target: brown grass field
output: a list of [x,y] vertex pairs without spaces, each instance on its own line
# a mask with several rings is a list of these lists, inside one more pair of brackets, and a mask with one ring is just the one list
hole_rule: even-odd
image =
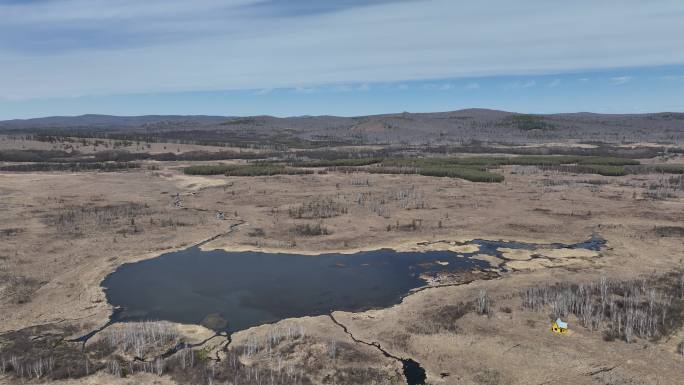
[[[209,330],[200,326],[171,324],[174,336],[148,347],[143,358],[155,357],[180,340],[195,344],[192,370],[171,369],[172,362],[185,367],[188,353],[172,355],[160,376],[153,361],[134,374],[122,375],[111,365],[134,365],[136,355],[107,343],[106,329],[88,342],[85,352],[92,365],[84,375],[78,365],[61,379],[44,374],[18,378],[10,363],[0,370],[0,383],[129,384],[211,383],[209,372],[217,362],[251,373],[272,370],[274,364],[291,369],[287,383],[338,384],[404,384],[400,364],[376,348],[353,339],[378,344],[391,355],[416,360],[426,371],[428,384],[681,384],[684,379],[684,355],[679,351],[684,340],[684,277],[680,294],[672,287],[674,327],[658,338],[607,339],[604,328],[582,327],[578,316],[569,316],[570,332],[564,336],[551,333],[551,310],[525,311],[519,293],[527,288],[563,282],[576,284],[600,281],[602,276],[617,282],[684,273],[684,193],[681,188],[656,198],[652,186],[661,185],[674,175],[653,173],[606,176],[542,170],[533,166],[503,166],[493,170],[506,178],[502,183],[477,183],[459,179],[414,175],[329,172],[312,174],[241,177],[184,175],[184,166],[217,162],[172,162],[142,161],[139,168],[118,172],[0,172],[0,356],[7,360],[22,338],[37,346],[44,341],[79,355],[80,345],[66,340],[105,325],[112,311],[99,283],[121,264],[154,257],[217,236],[204,249],[255,250],[310,254],[394,248],[400,250],[459,249],[451,242],[475,239],[510,240],[540,243],[577,243],[597,232],[608,242],[599,253],[549,251],[546,259],[533,259],[519,251],[507,251],[508,260],[487,259],[508,269],[501,274],[448,278],[407,296],[400,305],[358,313],[334,312],[334,318],[348,329],[349,335],[328,316],[289,319],[235,333],[227,350],[225,335],[212,338]],[[458,312],[459,305],[474,301],[483,289],[492,303],[488,316],[473,310]],[[295,231],[298,225],[323,225],[329,234],[308,237]],[[313,202],[330,202],[335,215],[307,214]],[[5,148],[51,149],[41,142],[2,143]],[[684,164],[681,154],[658,162]],[[180,152],[205,149],[198,145],[184,145]],[[284,336],[275,344],[264,343],[276,333]],[[149,151],[163,152],[164,144],[156,143]],[[223,220],[215,218],[218,210],[226,214]],[[242,383],[263,383],[251,377]],[[235,383],[227,377],[215,383]]]

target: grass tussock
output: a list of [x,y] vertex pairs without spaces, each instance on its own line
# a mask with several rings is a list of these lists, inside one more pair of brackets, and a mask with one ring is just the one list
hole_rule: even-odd
[[34,292],[40,287],[40,283],[34,279],[4,271],[0,268],[0,300],[6,300],[14,304],[20,305],[30,302]]

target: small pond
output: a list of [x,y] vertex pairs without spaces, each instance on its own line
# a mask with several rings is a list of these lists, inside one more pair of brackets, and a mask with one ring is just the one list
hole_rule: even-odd
[[[490,267],[487,262],[472,258],[474,253],[456,253],[449,251],[403,252],[385,249],[348,254],[325,254],[314,256],[291,254],[252,252],[203,251],[195,246],[180,251],[168,253],[152,259],[122,265],[103,281],[108,302],[120,309],[114,313],[112,321],[164,320],[190,324],[203,324],[217,331],[233,332],[291,317],[324,315],[334,310],[358,311],[395,305],[411,290],[426,285],[419,275]],[[534,249],[538,247],[599,249],[606,241],[594,235],[589,241],[568,245],[561,244],[543,245],[502,241],[472,240],[466,244],[477,244],[480,249],[477,253],[501,257],[500,247]]]
[[[233,332],[287,318],[322,315],[338,310],[357,312],[372,308],[388,307],[397,303],[412,290],[427,284],[420,276],[490,267],[489,263],[472,257],[477,253],[502,258],[499,248],[515,248],[533,250],[540,248],[577,248],[600,250],[606,242],[596,235],[586,241],[571,245],[559,244],[541,245],[529,243],[476,239],[459,245],[477,245],[478,251],[474,253],[459,253],[448,251],[403,252],[387,249],[359,252],[355,254],[325,254],[314,256],[291,254],[252,252],[202,251],[199,246],[164,254],[156,258],[122,265],[102,282],[109,303],[117,307],[110,322],[149,320],[166,320],[189,324],[202,324],[219,332]],[[416,361],[391,355],[377,346],[387,356],[401,361],[408,385],[424,385],[427,373]],[[86,341],[95,331],[79,339]]]
[[387,307],[399,302],[410,290],[425,285],[419,274],[445,270],[452,271],[488,267],[487,262],[460,256],[450,251],[400,252],[386,249],[348,254],[325,254],[314,256],[253,252],[202,251],[196,246],[181,251],[165,254],[153,259],[123,265],[103,281],[108,302],[122,309],[115,314],[114,321],[163,320],[193,324],[203,324],[216,330],[233,332],[287,318],[328,314],[331,310],[360,311],[372,308]]

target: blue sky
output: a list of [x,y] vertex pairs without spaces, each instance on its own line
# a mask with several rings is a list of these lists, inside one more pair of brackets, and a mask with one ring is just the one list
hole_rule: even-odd
[[154,114],[275,115],[356,115],[406,111],[423,112],[478,107],[540,113],[585,111],[615,113],[684,111],[684,1],[600,0],[553,1],[545,0],[485,0],[476,2],[449,0],[192,0],[0,0],[0,119],[92,113],[125,115]]

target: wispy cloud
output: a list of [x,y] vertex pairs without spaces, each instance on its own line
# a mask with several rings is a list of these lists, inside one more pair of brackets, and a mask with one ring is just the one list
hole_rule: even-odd
[[677,80],[684,80],[684,75],[665,75],[667,76],[663,76],[659,77],[659,79],[664,80],[670,80],[668,81]]
[[425,90],[433,90],[446,91],[454,89],[454,85],[450,83],[425,83],[427,84],[423,84],[422,88]]
[[561,79],[555,79],[548,83],[548,87],[553,88],[554,88],[560,85],[561,83]]
[[627,83],[634,79],[633,78],[632,76],[620,76],[616,77],[611,77],[610,80],[611,84],[614,85],[622,85]]
[[536,81],[532,79],[528,80],[520,80],[508,83],[505,88],[510,89],[515,89],[528,88],[535,87],[536,85]]
[[470,82],[464,86],[464,89],[471,90],[479,89],[480,87],[479,83],[475,82]]
[[303,94],[311,94],[318,91],[319,90],[315,87],[307,87],[299,86],[301,87],[296,87],[294,88],[295,92]]
[[40,98],[149,92],[176,92],[206,90],[242,90],[292,88],[304,84],[311,86],[415,81],[498,75],[528,75],[684,63],[680,37],[684,35],[684,3],[680,0],[643,1],[639,0],[604,0],[598,6],[594,0],[578,0],[547,8],[538,1],[493,0],[485,2],[370,0],[291,1],[267,0],[127,0],[105,1],[79,0],[0,1],[0,98]]
[[371,86],[369,84],[365,83],[362,84],[357,87],[358,92],[359,91],[366,92],[371,90]]

